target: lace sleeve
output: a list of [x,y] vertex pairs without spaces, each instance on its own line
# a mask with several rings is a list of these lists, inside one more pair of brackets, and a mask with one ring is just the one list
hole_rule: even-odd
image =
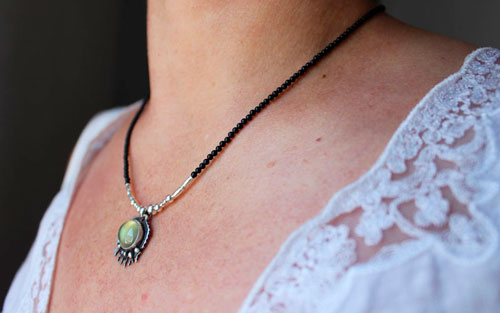
[[[383,311],[388,312],[441,312],[445,311],[464,312],[473,299],[482,293],[481,284],[491,286],[496,295],[481,304],[489,308],[500,307],[500,283],[496,283],[500,270],[498,245],[500,224],[500,94],[500,51],[492,48],[481,48],[468,56],[461,70],[436,86],[421,100],[395,134],[375,165],[359,180],[334,195],[321,213],[293,233],[257,282],[239,312],[336,312],[340,307],[347,312]],[[399,304],[388,305],[392,296],[407,299]],[[475,285],[460,276],[485,279]],[[434,299],[434,292],[439,293],[439,299],[431,305],[422,299]],[[424,265],[416,263],[426,258],[430,261]],[[385,278],[393,283],[392,287],[384,283]],[[480,287],[470,291],[471,286]]]

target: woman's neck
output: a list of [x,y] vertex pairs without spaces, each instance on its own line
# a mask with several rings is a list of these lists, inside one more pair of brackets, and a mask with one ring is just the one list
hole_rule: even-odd
[[225,117],[240,116],[255,105],[359,17],[375,5],[371,0],[320,0],[314,1],[288,0],[260,1],[226,0],[184,0],[180,1],[160,0],[148,0],[148,48],[151,94],[150,108],[157,114],[170,114],[186,116]]

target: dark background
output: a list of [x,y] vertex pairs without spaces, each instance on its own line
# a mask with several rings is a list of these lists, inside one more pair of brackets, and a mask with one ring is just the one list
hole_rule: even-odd
[[[145,28],[145,0],[102,1],[98,0],[75,1],[49,0],[44,1],[2,0],[0,4],[0,198],[2,207],[0,211],[0,227],[3,238],[1,265],[0,296],[2,302],[15,273],[25,257],[35,237],[39,223],[52,198],[59,189],[70,153],[81,131],[93,114],[109,107],[128,104],[142,97],[148,88]],[[381,2],[387,5],[389,13],[413,25],[481,46],[500,47],[500,0],[441,0],[406,1],[388,0]]]

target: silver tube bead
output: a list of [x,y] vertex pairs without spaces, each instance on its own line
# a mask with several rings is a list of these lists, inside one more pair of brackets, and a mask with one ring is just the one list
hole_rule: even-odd
[[172,194],[172,198],[174,199],[181,194],[181,193],[193,178],[190,175],[179,188]]

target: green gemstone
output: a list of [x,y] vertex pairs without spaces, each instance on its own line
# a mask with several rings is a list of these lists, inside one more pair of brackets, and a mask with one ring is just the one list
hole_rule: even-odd
[[129,249],[134,247],[142,238],[143,233],[142,228],[138,221],[132,219],[122,224],[120,228],[118,233],[118,237],[120,244],[123,249]]

